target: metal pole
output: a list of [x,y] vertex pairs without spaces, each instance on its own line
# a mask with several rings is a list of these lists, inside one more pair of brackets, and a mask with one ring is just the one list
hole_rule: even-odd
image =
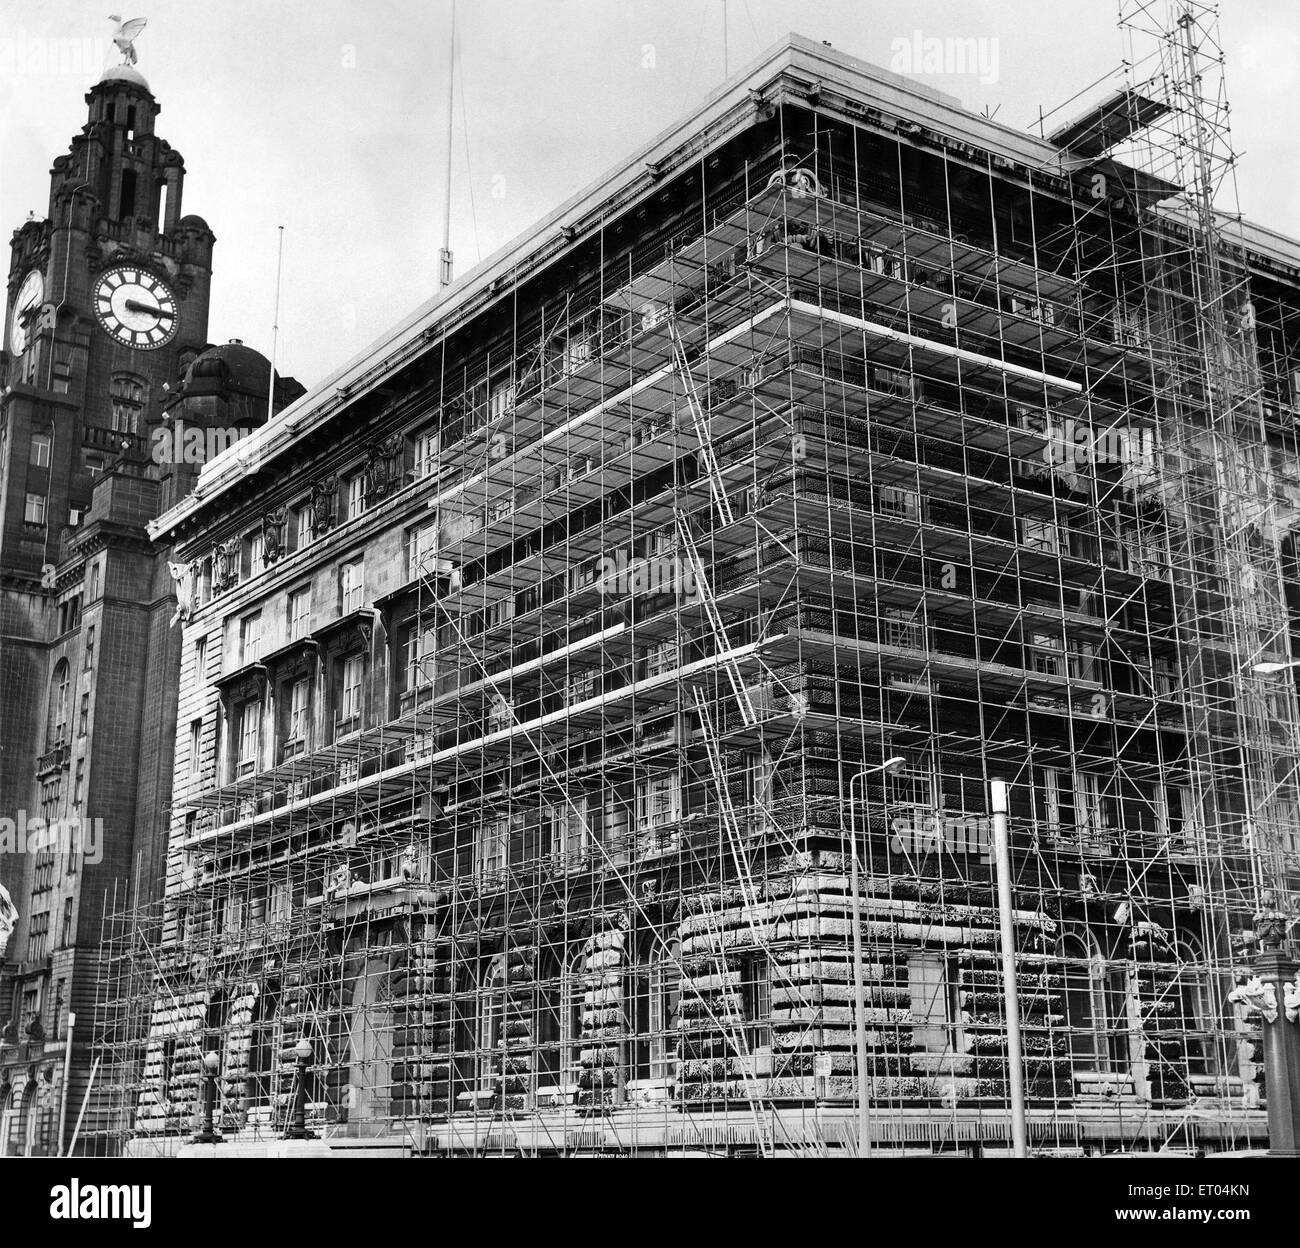
[[[67,1027],[62,1086],[61,1091],[56,1156],[64,1156],[63,1152],[66,1124],[73,1039],[76,1019],[76,1013],[69,1010]],[[58,1019],[54,1021],[57,1028]]]
[[268,387],[268,400],[267,417],[268,423],[274,415],[277,347],[278,343],[278,323],[280,308],[284,228],[281,224],[278,228],[278,249],[277,272],[270,365],[270,373]]
[[[854,1019],[856,1052],[858,1141],[860,1158],[868,1156],[870,1148],[868,1106],[866,1087],[867,1073],[865,1026],[865,992],[862,962],[861,906],[859,892],[859,875],[856,830],[852,816],[853,807],[852,780],[850,786],[850,881],[853,939],[853,968],[855,1011]],[[865,797],[865,779],[863,789]]]
[[1024,1096],[1024,1077],[1012,918],[1012,901],[1008,825],[1007,785],[1005,781],[995,780],[990,783],[995,855],[998,879],[1001,961],[1008,1044],[1008,1080],[1011,1097],[1013,1152],[1016,1157],[1027,1157],[1027,1139]]
[[69,1143],[66,1155],[70,1156],[75,1148],[95,1079],[100,1066],[100,1059],[96,1058],[92,1068],[72,1137]]
[[440,256],[440,286],[444,287],[452,283],[453,261],[450,245],[450,226],[454,97],[456,2],[452,0],[448,66],[447,125],[447,141],[444,198],[444,221],[443,244]]

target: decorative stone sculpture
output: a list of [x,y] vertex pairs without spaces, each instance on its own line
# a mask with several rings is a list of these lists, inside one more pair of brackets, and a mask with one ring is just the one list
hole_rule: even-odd
[[344,895],[349,891],[352,881],[352,875],[350,867],[345,863],[338,866],[332,874],[327,889],[327,895],[333,897]]
[[1298,972],[1294,983],[1287,983],[1283,985],[1285,1014],[1288,1022],[1295,1023],[1300,1020],[1300,972]]
[[240,544],[240,538],[231,538],[214,546],[213,559],[213,592],[221,592],[230,587],[236,582],[238,575]]
[[168,561],[168,571],[174,581],[177,600],[177,608],[169,622],[172,627],[177,621],[186,622],[191,618],[195,606],[196,564],[188,565],[176,562]]
[[402,851],[400,862],[400,876],[405,881],[412,881],[417,878],[419,866],[418,851],[415,843],[410,843]]
[[1278,1014],[1278,1006],[1274,986],[1261,980],[1260,976],[1253,976],[1244,983],[1238,985],[1228,996],[1228,1002],[1244,1004],[1250,1012],[1258,1012],[1270,1023],[1275,1022]]
[[284,555],[284,532],[287,512],[285,507],[281,506],[265,514],[262,521],[263,539],[263,560],[267,567],[275,564]]
[[333,475],[314,482],[312,486],[312,531],[314,537],[319,537],[330,530],[334,522],[334,510],[337,481]]
[[371,445],[368,449],[364,468],[367,496],[372,499],[381,498],[400,484],[400,466],[399,459],[402,448],[402,435],[395,434],[380,442]]

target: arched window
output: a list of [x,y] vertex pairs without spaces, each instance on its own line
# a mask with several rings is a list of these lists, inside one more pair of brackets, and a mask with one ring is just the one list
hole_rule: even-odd
[[625,995],[631,1031],[628,1058],[627,1079],[664,1079],[673,1077],[676,1058],[676,1033],[674,1029],[680,994],[680,942],[675,939],[666,941],[654,934],[643,943],[637,965],[629,970]]
[[1193,937],[1181,939],[1176,946],[1177,968],[1177,998],[1180,1010],[1179,1028],[1185,1039],[1185,1057],[1188,1075],[1204,1076],[1230,1064],[1225,1051],[1224,1061],[1216,1061],[1216,1051],[1219,1047],[1218,1036],[1224,1029],[1220,1021],[1219,1011],[1215,1008],[1213,982],[1200,945]]
[[1082,1072],[1121,1070],[1126,1066],[1127,1050],[1124,1032],[1126,1025],[1117,980],[1109,973],[1096,940],[1087,932],[1068,932],[1062,936],[1057,952],[1062,961],[1063,981],[1063,1001],[1072,1068]]
[[57,664],[52,675],[49,696],[46,739],[46,748],[49,749],[68,740],[68,707],[70,683],[70,670],[68,662],[65,658]]

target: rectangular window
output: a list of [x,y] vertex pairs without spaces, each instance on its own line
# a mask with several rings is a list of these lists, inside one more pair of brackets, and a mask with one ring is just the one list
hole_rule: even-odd
[[245,616],[240,622],[240,648],[241,664],[246,665],[260,660],[262,631],[261,626],[261,611]]
[[365,508],[365,475],[359,472],[346,479],[346,520],[352,520],[364,514]]
[[1077,680],[1094,681],[1099,680],[1096,647],[1093,642],[1076,639],[1070,639],[1070,673]]
[[509,839],[509,819],[501,818],[484,822],[480,827],[477,859],[480,873],[488,874],[504,870]]
[[84,670],[88,671],[92,670],[94,663],[95,635],[96,627],[92,624],[87,626],[85,637],[84,664]]
[[309,681],[304,678],[294,682],[291,688],[288,730],[288,741],[306,741],[308,725],[309,697]]
[[292,538],[294,544],[293,549],[297,550],[308,546],[313,539],[313,522],[314,516],[312,504],[308,501],[300,504],[293,511]]
[[27,493],[25,505],[24,518],[27,524],[42,525],[46,524],[47,501],[46,496],[38,493]]
[[362,688],[364,669],[364,660],[362,656],[352,656],[345,660],[343,666],[340,704],[342,721],[350,721],[362,714]]
[[74,808],[80,807],[83,799],[85,772],[85,757],[76,759],[74,774],[74,782],[72,804]]
[[85,470],[92,480],[102,474],[104,467],[104,461],[97,458],[87,458],[85,461]]
[[245,576],[249,578],[259,575],[265,569],[264,554],[264,540],[263,533],[259,530],[247,535],[244,546],[244,554]]
[[50,916],[48,910],[31,916],[29,927],[27,955],[27,961],[33,961],[44,958],[48,947],[49,926]]
[[292,894],[290,884],[286,881],[279,881],[272,885],[269,897],[268,912],[268,920],[273,925],[285,924],[290,920],[292,909]]
[[896,487],[882,486],[877,488],[877,510],[881,515],[906,519],[917,519],[920,515],[920,499],[916,491]]
[[53,779],[43,782],[41,789],[41,813],[42,819],[49,823],[57,819],[61,800],[61,792],[62,782],[61,777],[57,776]]
[[771,1045],[771,956],[766,952],[759,954],[746,954],[739,959],[740,989],[747,1042],[751,1052]]
[[1075,818],[1077,827],[1081,836],[1086,839],[1099,837],[1106,828],[1106,822],[1101,794],[1100,778],[1096,774],[1078,771],[1075,776]]
[[581,862],[589,841],[588,802],[585,797],[546,808],[545,815],[550,855],[558,867],[572,867]]
[[65,898],[63,906],[60,940],[60,947],[65,948],[70,947],[72,943],[74,908],[73,898]]
[[87,735],[88,729],[88,721],[90,701],[90,695],[88,692],[81,695],[80,702],[78,724],[78,736],[83,738]]
[[200,637],[195,640],[194,655],[194,671],[196,680],[200,683],[204,682],[206,675],[206,664],[207,642],[206,637]]
[[434,653],[436,641],[436,634],[433,628],[422,629],[413,624],[407,631],[405,651],[405,691],[409,692],[413,690],[431,685],[434,677]]
[[310,600],[311,596],[310,587],[305,587],[290,593],[288,601],[289,629],[290,640],[297,640],[307,637],[311,628]]
[[673,670],[680,666],[680,649],[678,640],[674,638],[648,647],[646,652],[645,669],[646,678],[656,676]]
[[100,565],[96,563],[91,563],[88,568],[87,602],[93,602],[99,599],[100,593]]
[[344,615],[359,609],[363,606],[364,565],[361,559],[341,565],[340,574],[341,608]]
[[1020,520],[1021,544],[1031,549],[1050,554],[1063,554],[1059,530],[1053,523],[1026,518]]
[[199,775],[201,769],[202,717],[191,720],[189,731],[189,774],[193,779]]
[[417,479],[434,475],[438,469],[441,439],[439,430],[423,431],[414,438],[414,474]]
[[51,439],[47,434],[32,434],[30,446],[30,463],[32,467],[45,468],[50,467],[51,453]]
[[681,816],[680,788],[676,771],[636,782],[636,821],[638,832],[665,827],[679,820]]
[[257,766],[260,740],[261,716],[261,700],[254,699],[243,704],[240,711],[238,741],[239,739],[238,770],[241,775],[255,771]]
[[407,579],[412,581],[425,576],[433,576],[436,572],[436,560],[439,530],[437,520],[409,530],[407,536]]
[[882,622],[882,644],[901,648],[920,649],[923,643],[923,625],[907,608],[887,607]]
[[1036,630],[1031,633],[1031,666],[1033,671],[1039,674],[1058,676],[1062,674],[1063,662],[1063,647],[1060,634]]
[[595,669],[570,673],[566,685],[566,704],[571,706],[595,697],[599,691],[598,675]]

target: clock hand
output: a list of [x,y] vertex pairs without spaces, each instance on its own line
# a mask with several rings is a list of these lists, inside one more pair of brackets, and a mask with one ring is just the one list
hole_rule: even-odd
[[147,313],[157,316],[163,315],[161,309],[152,305],[139,302],[139,301],[128,299],[125,302],[125,306],[128,310]]

